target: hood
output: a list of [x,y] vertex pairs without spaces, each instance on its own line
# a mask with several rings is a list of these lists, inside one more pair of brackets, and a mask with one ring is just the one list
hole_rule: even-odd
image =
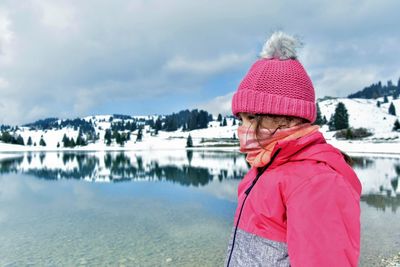
[[280,148],[279,152],[272,163],[269,168],[272,169],[289,161],[313,160],[319,162],[324,162],[337,172],[347,179],[353,188],[358,194],[360,197],[362,189],[361,183],[353,169],[345,160],[339,149],[327,143],[322,133],[318,129],[318,131],[311,133],[294,140],[288,140],[278,141],[270,155],[275,155],[277,149]]

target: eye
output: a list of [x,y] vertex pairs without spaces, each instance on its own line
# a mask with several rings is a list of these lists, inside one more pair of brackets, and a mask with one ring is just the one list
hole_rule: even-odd
[[250,115],[248,117],[249,120],[253,120],[255,117],[256,116]]

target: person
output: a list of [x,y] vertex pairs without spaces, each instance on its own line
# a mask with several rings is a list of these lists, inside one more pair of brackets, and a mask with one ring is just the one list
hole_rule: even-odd
[[237,131],[240,144],[240,152],[245,153],[250,168],[238,185],[238,203],[233,222],[233,226],[225,260],[225,266],[248,266],[337,267],[358,266],[360,251],[360,198],[362,187],[359,179],[350,164],[352,160],[348,155],[327,142],[320,130],[320,126],[315,124],[316,112],[315,91],[310,78],[296,55],[297,48],[302,45],[298,38],[283,32],[279,31],[273,33],[264,45],[260,57],[256,60],[240,83],[232,98],[232,113],[241,121]]

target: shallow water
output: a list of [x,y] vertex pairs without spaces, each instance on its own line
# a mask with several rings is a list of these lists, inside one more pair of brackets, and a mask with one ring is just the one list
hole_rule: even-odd
[[[2,155],[0,162],[0,266],[222,266],[236,205],[236,191],[238,183],[248,169],[243,155],[235,152],[209,151],[186,152],[178,151],[168,151],[109,153],[48,153]],[[378,266],[381,256],[387,257],[400,252],[400,192],[398,185],[400,173],[400,159],[369,157],[357,158],[354,167],[363,185],[361,222],[362,226],[360,266]]]

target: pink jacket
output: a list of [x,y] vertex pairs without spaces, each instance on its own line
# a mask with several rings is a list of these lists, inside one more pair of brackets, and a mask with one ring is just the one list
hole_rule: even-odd
[[234,227],[228,248],[225,266],[284,266],[301,267],[358,266],[360,251],[360,198],[362,187],[360,181],[353,170],[345,161],[343,156],[338,149],[327,143],[321,132],[318,131],[295,140],[278,142],[274,148],[270,163],[251,189],[252,184],[257,175],[258,169],[252,167],[240,183],[238,189],[238,204],[234,220]]

